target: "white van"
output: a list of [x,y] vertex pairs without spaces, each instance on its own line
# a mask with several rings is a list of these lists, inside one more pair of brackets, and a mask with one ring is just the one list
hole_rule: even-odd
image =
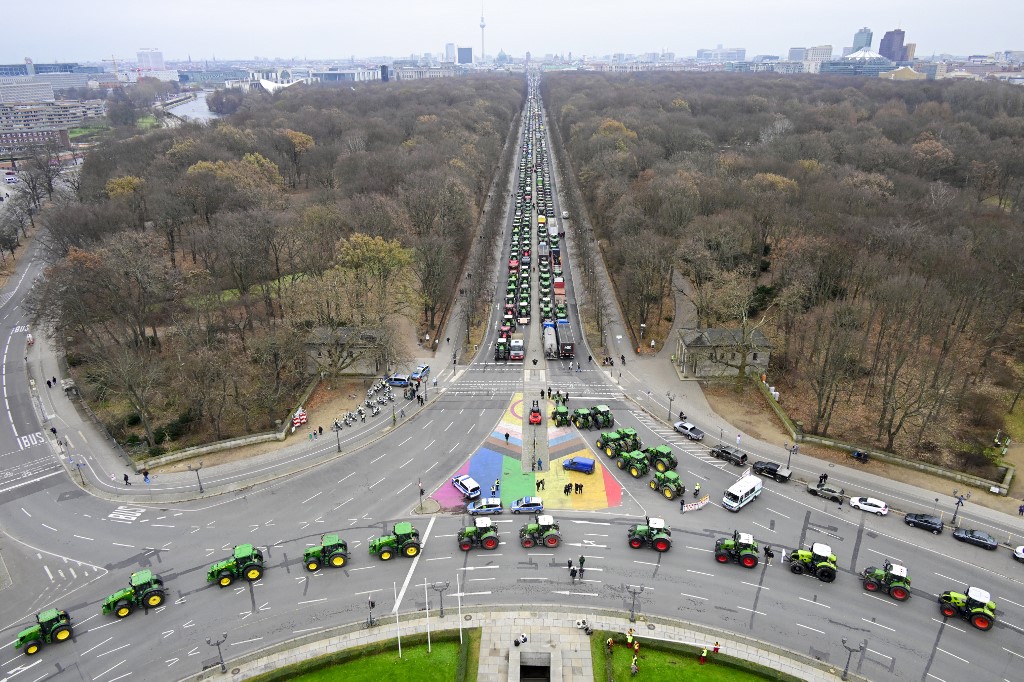
[[753,476],[745,476],[739,480],[726,491],[723,500],[723,507],[731,511],[735,512],[759,496],[762,490],[762,481],[759,477]]

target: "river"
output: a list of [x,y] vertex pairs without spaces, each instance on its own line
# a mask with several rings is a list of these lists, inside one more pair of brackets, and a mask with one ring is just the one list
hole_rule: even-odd
[[172,108],[168,111],[179,117],[188,119],[192,121],[206,122],[219,116],[210,111],[207,107],[205,92],[199,92],[196,99],[181,105]]

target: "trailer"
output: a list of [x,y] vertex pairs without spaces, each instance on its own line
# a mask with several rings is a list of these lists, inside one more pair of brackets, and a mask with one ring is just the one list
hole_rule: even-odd
[[543,328],[543,346],[545,357],[549,359],[557,359],[559,356],[558,338],[555,329],[554,322],[546,321]]
[[572,326],[568,319],[557,320],[555,328],[558,344],[559,358],[572,360],[575,356],[575,341]]
[[546,261],[549,257],[549,247],[548,243],[544,240],[540,240],[538,244],[538,250],[537,248],[538,257],[541,262]]

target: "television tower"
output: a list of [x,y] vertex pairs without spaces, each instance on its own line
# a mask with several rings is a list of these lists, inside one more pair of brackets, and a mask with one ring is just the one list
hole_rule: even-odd
[[480,22],[481,36],[481,47],[480,62],[483,63],[485,54],[484,47],[485,43],[484,38],[485,22],[483,14],[483,3],[481,3],[481,18]]

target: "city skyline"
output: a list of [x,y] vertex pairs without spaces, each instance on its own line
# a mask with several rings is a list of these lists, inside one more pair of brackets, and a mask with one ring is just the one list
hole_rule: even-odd
[[[266,0],[219,0],[216,4],[182,0],[170,11],[148,14],[145,6],[120,0],[103,0],[98,6],[105,11],[76,15],[80,6],[67,0],[55,0],[47,13],[21,12],[16,21],[18,28],[0,46],[0,63],[16,63],[30,56],[35,62],[69,61],[132,60],[141,46],[159,47],[167,61],[246,60],[258,55],[273,58],[310,60],[443,53],[446,42],[472,48],[476,57],[481,47],[481,3],[462,0],[439,0],[429,3],[395,0],[382,12],[357,12],[357,6],[323,0],[305,0],[286,6]],[[596,57],[618,53],[674,52],[680,58],[717,45],[746,48],[748,56],[767,54],[785,56],[790,48],[832,44],[835,54],[852,45],[854,34],[864,26],[874,31],[874,46],[885,32],[901,27],[908,41],[917,45],[917,56],[945,53],[963,56],[1024,48],[1017,27],[1024,25],[1024,3],[1001,8],[998,22],[964,21],[962,5],[948,0],[904,0],[896,9],[891,2],[868,0],[849,6],[823,8],[816,0],[787,0],[769,12],[755,0],[739,0],[726,6],[703,7],[664,0],[649,2],[636,12],[622,10],[631,6],[608,0],[565,0],[555,5],[530,0],[514,4],[483,2],[489,57],[502,50],[513,56],[555,54]],[[76,18],[72,21],[52,22],[53,14]]]

